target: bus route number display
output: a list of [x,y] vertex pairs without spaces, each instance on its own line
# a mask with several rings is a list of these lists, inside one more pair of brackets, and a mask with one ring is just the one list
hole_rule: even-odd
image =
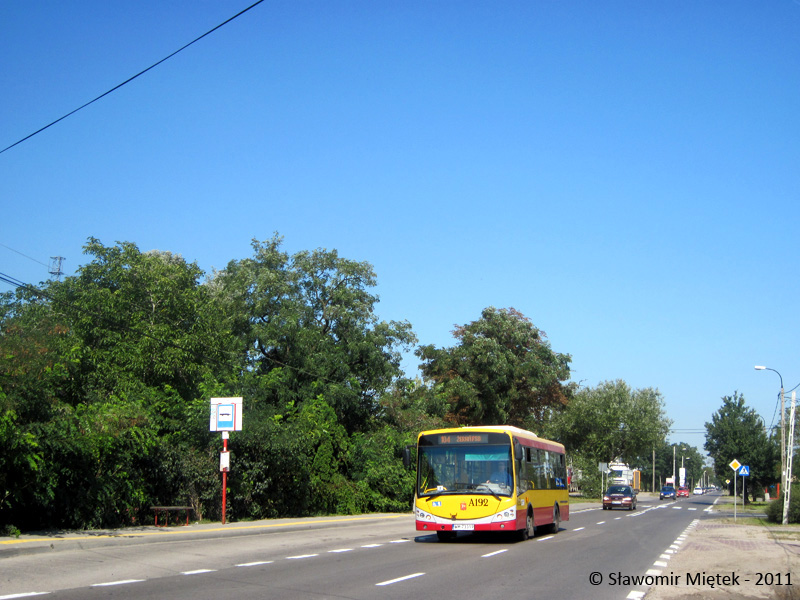
[[466,433],[462,434],[440,434],[438,437],[438,441],[440,445],[455,444],[482,443],[488,443],[488,434],[484,433]]

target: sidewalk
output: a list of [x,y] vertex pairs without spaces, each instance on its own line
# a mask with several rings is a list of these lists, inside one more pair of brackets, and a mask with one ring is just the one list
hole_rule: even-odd
[[755,524],[754,519],[762,514],[743,512],[740,505],[736,522],[733,518],[733,497],[722,495],[711,513],[716,518],[699,520],[689,531],[683,540],[676,540],[677,551],[664,561],[668,565],[661,569],[664,575],[672,575],[674,585],[652,585],[645,595],[646,600],[662,600],[723,598],[737,600],[771,598],[783,599],[800,598],[800,526],[794,525],[784,526]]
[[26,554],[30,554],[77,549],[95,548],[122,543],[130,544],[151,542],[158,539],[189,539],[196,536],[222,536],[251,534],[259,529],[265,531],[279,529],[286,531],[299,530],[345,522],[396,519],[408,518],[410,522],[410,529],[413,533],[413,513],[386,513],[349,516],[336,516],[283,519],[229,523],[223,525],[219,522],[161,527],[149,526],[87,531],[47,531],[22,534],[18,537],[0,537],[0,559]]

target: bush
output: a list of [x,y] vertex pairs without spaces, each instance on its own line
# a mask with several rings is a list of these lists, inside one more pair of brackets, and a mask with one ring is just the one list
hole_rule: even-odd
[[0,536],[3,536],[19,538],[22,532],[15,526],[10,524],[7,524],[0,528]]
[[[790,504],[788,514],[788,523],[800,523],[800,486],[792,486],[791,493]],[[767,519],[769,522],[778,523],[782,522],[784,502],[782,493],[780,497],[770,502],[767,508]]]

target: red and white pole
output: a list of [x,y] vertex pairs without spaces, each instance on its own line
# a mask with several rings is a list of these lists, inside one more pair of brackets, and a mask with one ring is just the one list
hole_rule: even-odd
[[[226,524],[226,503],[227,481],[227,468],[224,468],[222,474],[222,525]],[[228,432],[222,432],[223,444],[223,452],[226,453],[228,452],[227,446],[228,438]]]

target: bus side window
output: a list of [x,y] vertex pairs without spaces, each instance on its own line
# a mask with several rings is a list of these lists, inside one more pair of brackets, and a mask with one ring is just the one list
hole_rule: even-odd
[[529,483],[530,475],[530,466],[527,459],[528,456],[527,449],[523,449],[522,453],[520,457],[518,477],[517,483],[518,493],[522,493],[530,489]]
[[567,475],[565,462],[565,458],[563,454],[556,454],[556,487],[562,489],[567,487]]
[[[525,450],[526,459],[524,467],[526,490],[535,489],[536,487],[534,480],[535,476],[534,462],[533,462],[532,449],[528,447]],[[535,453],[534,449],[533,453]]]
[[545,489],[545,480],[543,476],[542,450],[532,449],[532,464],[534,471],[534,476],[533,478],[536,489]]
[[546,490],[547,489],[553,489],[554,487],[553,467],[552,460],[552,454],[548,451],[541,451],[543,460],[543,470],[545,482],[544,486]]

